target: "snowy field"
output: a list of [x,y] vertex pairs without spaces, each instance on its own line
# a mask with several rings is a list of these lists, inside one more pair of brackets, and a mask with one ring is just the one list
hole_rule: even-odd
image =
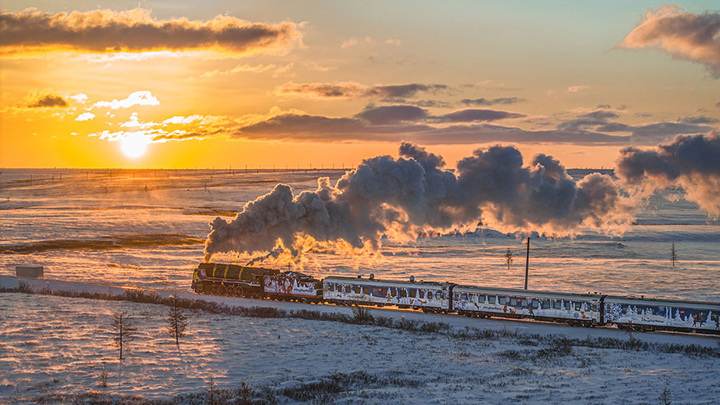
[[[287,403],[467,403],[481,401],[524,403],[607,403],[650,404],[661,403],[714,404],[720,396],[720,340],[715,337],[621,332],[611,328],[587,329],[540,323],[469,319],[457,316],[426,315],[418,312],[372,309],[373,316],[428,322],[443,322],[453,332],[481,333],[470,337],[439,332],[415,332],[394,328],[289,318],[251,318],[188,310],[190,325],[178,348],[165,332],[168,308],[161,305],[7,292],[0,295],[0,403],[83,403],[109,399],[141,403],[147,400],[170,401],[176,403],[208,403],[211,378],[214,382],[213,397]],[[112,346],[112,314],[125,311],[130,315],[137,330],[123,361],[117,359],[117,349]],[[350,308],[216,297],[202,299],[231,306],[271,306],[289,311],[300,309],[351,314]],[[611,348],[590,347],[580,342],[605,338],[612,341]],[[107,386],[101,386],[103,364],[107,373]],[[197,297],[176,292],[160,292],[193,298]],[[64,284],[64,290],[83,288]],[[11,278],[2,279],[6,289]],[[694,350],[681,352],[687,346]]]
[[[317,189],[317,177],[339,178],[343,171],[255,172],[208,170],[136,170],[4,169],[0,175],[0,225],[4,237],[0,245],[0,274],[14,275],[15,264],[42,265],[50,278],[166,289],[189,289],[192,271],[203,258],[203,243],[210,230],[209,224],[217,215],[229,221],[247,202],[267,193],[279,182],[289,184],[295,192]],[[624,233],[611,235],[583,229],[575,238],[532,238],[529,288],[581,293],[591,292],[719,301],[720,223],[709,219],[697,206],[678,197],[676,189],[666,193],[673,201],[655,196]],[[309,251],[300,263],[304,272],[318,277],[368,275],[373,272],[377,278],[406,280],[409,276],[428,281],[451,281],[464,284],[518,288],[524,285],[525,246],[521,237],[500,233],[484,227],[472,233],[461,232],[437,237],[420,237],[405,244],[385,240],[379,254],[372,257],[345,256],[321,251]],[[251,257],[219,254],[212,260],[245,264]],[[676,246],[678,261],[674,267],[669,260],[672,243]],[[285,268],[285,264],[266,261],[263,266]],[[509,270],[505,257],[508,250],[514,255]],[[578,179],[587,171],[570,171]]]
[[[189,330],[178,349],[163,331],[167,308],[157,305],[2,292],[0,296],[0,403],[70,403],[137,395],[148,400],[170,400],[178,396],[179,403],[206,403],[210,377],[217,384],[217,396],[245,385],[244,397],[290,403],[466,403],[471,402],[653,404],[669,402],[694,404],[715,403],[720,396],[720,358],[667,350],[667,344],[718,349],[718,338],[661,334],[624,333],[613,329],[584,329],[552,325],[373,310],[378,315],[447,323],[456,331],[477,327],[483,337],[463,338],[441,333],[422,333],[393,328],[288,318],[247,318],[203,312],[192,313]],[[290,184],[296,192],[315,189],[319,175],[337,179],[341,171],[243,173],[230,171],[4,169],[0,175],[0,276],[12,276],[17,265],[44,265],[46,278],[155,289],[191,297],[191,272],[203,258],[203,244],[215,216],[231,220],[244,204],[268,192],[279,182]],[[583,229],[575,238],[532,239],[529,288],[582,293],[591,292],[720,301],[719,224],[672,190],[653,198],[624,233],[608,235]],[[406,280],[412,274],[418,279],[514,288],[523,287],[525,247],[521,238],[483,227],[475,232],[459,232],[401,243],[385,240],[376,257],[351,257],[319,251],[307,251],[301,263],[303,271],[314,276],[372,274],[379,278]],[[125,310],[134,317],[139,333],[121,365],[111,341],[112,313]],[[235,305],[267,305],[295,310],[294,304],[206,297],[202,298]],[[579,344],[579,340],[610,338],[619,348],[602,348]],[[220,255],[213,260],[244,264],[251,257]],[[312,310],[351,313],[349,308],[310,306]],[[104,361],[108,375],[108,387],[99,386]],[[669,259],[673,242],[679,259],[673,267]],[[508,268],[505,258],[508,248],[515,258]],[[263,266],[286,268],[270,261]],[[556,337],[575,339],[571,345]],[[578,179],[586,173],[570,172]]]

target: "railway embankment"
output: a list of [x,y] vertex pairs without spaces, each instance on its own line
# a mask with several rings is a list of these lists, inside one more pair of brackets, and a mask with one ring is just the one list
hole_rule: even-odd
[[362,315],[358,316],[357,307],[254,299],[196,294],[188,291],[139,288],[135,286],[120,286],[91,283],[82,283],[40,278],[36,279],[0,275],[0,292],[13,293],[44,294],[72,298],[129,301],[160,305],[168,305],[177,299],[184,308],[231,315],[270,318],[299,318],[312,320],[357,323],[408,330],[420,333],[442,333],[468,339],[484,337],[499,338],[511,337],[541,339],[566,337],[577,342],[585,341],[594,346],[602,341],[615,342],[632,341],[640,349],[646,345],[669,345],[692,346],[717,349],[720,345],[720,339],[716,336],[673,333],[645,333],[621,331],[613,327],[587,328],[573,327],[560,324],[523,320],[492,319],[479,319],[450,314],[429,314],[408,309],[363,307]]

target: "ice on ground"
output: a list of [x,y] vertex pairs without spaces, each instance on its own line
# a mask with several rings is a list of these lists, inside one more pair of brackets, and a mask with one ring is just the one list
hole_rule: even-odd
[[[674,403],[712,404],[720,397],[720,360],[694,355],[580,347],[557,347],[538,341],[526,332],[497,339],[458,339],[435,333],[420,333],[379,327],[297,319],[261,319],[195,312],[189,313],[190,325],[178,348],[165,332],[167,306],[3,292],[0,297],[0,402],[25,403],[59,398],[57,394],[84,393],[89,390],[116,395],[139,395],[151,399],[168,399],[176,395],[206,392],[211,376],[218,388],[239,388],[244,381],[252,387],[293,387],[335,375],[362,372],[381,378],[400,378],[413,384],[371,386],[334,396],[333,400],[366,403],[390,400],[399,403],[464,403],[482,401],[510,401],[524,403],[656,403],[663,390],[669,389]],[[616,331],[567,328],[550,325],[496,321],[482,321],[452,316],[440,317],[457,327],[467,325],[500,327],[544,335],[565,332],[577,337],[598,333],[629,339],[629,335]],[[123,310],[131,316],[138,333],[126,352],[126,359],[119,362],[117,349],[112,346],[112,314]],[[654,334],[636,334],[634,338],[676,343],[715,345],[718,339]],[[410,311],[377,311],[375,315],[424,316]],[[257,305],[249,300],[218,298],[221,302],[242,305]],[[350,311],[335,306],[314,306],[310,309]],[[107,372],[107,387],[100,386],[103,363]],[[287,305],[263,301],[268,305]]]

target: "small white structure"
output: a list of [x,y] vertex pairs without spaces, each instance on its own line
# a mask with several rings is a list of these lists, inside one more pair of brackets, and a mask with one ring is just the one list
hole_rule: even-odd
[[43,273],[43,266],[35,266],[18,265],[16,268],[16,276],[24,278],[43,278],[44,274]]

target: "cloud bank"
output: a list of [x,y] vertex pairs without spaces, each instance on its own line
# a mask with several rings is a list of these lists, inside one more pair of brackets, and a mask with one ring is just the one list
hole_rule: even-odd
[[441,90],[447,89],[448,86],[440,84],[421,84],[415,83],[396,85],[383,85],[369,86],[355,82],[323,83],[300,83],[288,82],[281,86],[276,90],[276,94],[303,97],[325,99],[348,99],[367,98],[372,97],[384,99],[411,97],[415,96],[419,92],[428,92],[432,93]]
[[297,24],[286,22],[275,24],[252,23],[226,15],[219,15],[208,21],[195,21],[182,18],[167,20],[156,20],[147,9],[137,8],[128,11],[97,10],[85,12],[76,11],[53,14],[32,10],[15,13],[0,13],[0,48],[21,52],[26,49],[41,50],[68,49],[93,52],[143,51],[164,50],[216,49],[239,54],[266,51],[285,52],[302,39]]
[[649,10],[640,24],[631,31],[616,47],[630,49],[655,48],[663,50],[678,59],[685,59],[704,64],[715,77],[720,77],[720,14],[707,12],[700,14],[695,14],[687,12],[676,6],[665,6],[655,11]]
[[470,105],[479,106],[505,105],[518,103],[524,101],[524,100],[517,97],[504,97],[502,98],[488,99],[484,98],[472,99],[465,99],[461,100],[461,103],[470,106]]

